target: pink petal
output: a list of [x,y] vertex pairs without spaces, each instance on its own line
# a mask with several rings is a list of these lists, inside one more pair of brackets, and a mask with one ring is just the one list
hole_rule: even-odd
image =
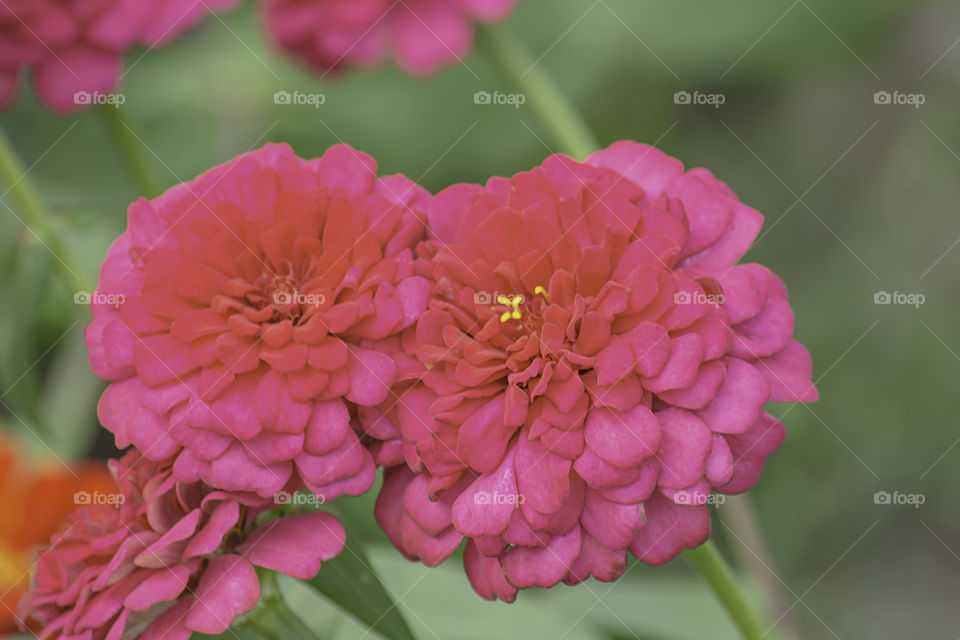
[[771,298],[760,314],[736,326],[734,340],[730,350],[731,355],[748,359],[768,356],[786,347],[790,341],[794,330],[794,312],[785,298]]
[[704,356],[704,344],[702,339],[698,334],[690,333],[673,338],[670,342],[670,358],[658,376],[653,378],[645,378],[643,382],[645,387],[655,393],[676,389],[686,388],[693,383],[696,377]]
[[623,504],[612,502],[604,498],[600,492],[587,488],[581,522],[585,531],[606,547],[612,549],[626,549],[630,544],[636,533],[643,525],[641,509],[638,503],[628,504]]
[[167,609],[156,618],[150,624],[140,636],[140,640],[187,640],[192,636],[192,631],[186,627],[185,619],[193,600],[192,596],[179,599],[172,607]]
[[586,533],[582,534],[580,554],[571,566],[569,574],[565,579],[566,584],[575,584],[585,580],[592,575],[597,580],[607,582],[615,581],[622,576],[626,568],[626,549],[611,549],[605,546]]
[[347,395],[347,399],[360,405],[373,406],[378,405],[386,399],[397,375],[397,367],[393,359],[387,355],[379,352],[352,346],[347,364],[347,370],[350,380],[350,391]]
[[663,436],[663,450],[661,458],[663,464],[659,484],[664,487],[681,489],[692,485],[703,477],[705,464],[711,448],[713,435],[708,427],[693,413],[675,408],[670,408],[655,414],[661,425]]
[[733,435],[724,435],[733,457],[733,480],[718,489],[724,493],[732,494],[744,492],[753,486],[759,477],[765,464],[767,457],[780,447],[786,436],[786,430],[783,424],[765,412],[761,412],[757,422],[748,430],[742,433]]
[[253,609],[259,600],[260,590],[256,572],[251,564],[243,558],[234,554],[227,554],[211,558],[207,567],[203,573],[195,592],[194,601],[185,620],[186,626],[193,631],[208,634],[217,634],[225,632],[230,626],[234,618]]
[[331,401],[314,403],[311,417],[306,429],[306,435],[304,443],[304,450],[315,455],[321,455],[333,450],[340,446],[346,438],[350,427],[350,417],[348,409],[340,399]]
[[593,409],[588,415],[585,427],[585,436],[587,444],[595,453],[618,467],[624,469],[636,466],[645,459],[655,454],[659,448],[661,436],[659,423],[651,411],[643,406],[637,406],[627,412],[620,412],[608,409]]
[[427,73],[445,64],[455,62],[468,51],[472,40],[471,30],[468,22],[457,9],[446,3],[431,2],[406,5],[396,11],[394,24],[396,43],[396,54],[401,64],[412,72]]
[[113,52],[78,46],[75,48],[61,52],[56,56],[46,56],[34,70],[34,80],[38,97],[51,110],[58,113],[67,113],[79,110],[87,105],[75,102],[75,94],[80,91],[106,93],[110,92],[118,82],[122,65],[122,58]]
[[134,611],[145,611],[157,603],[176,600],[186,589],[191,576],[200,566],[200,560],[194,560],[170,567],[157,570],[138,583],[137,587],[124,599],[124,606]]
[[414,555],[427,566],[432,567],[438,566],[453,554],[459,548],[464,536],[451,526],[437,535],[432,535],[423,530],[412,518],[406,517],[401,520],[400,534],[404,550]]
[[707,506],[679,506],[656,492],[644,505],[646,525],[638,532],[630,546],[631,552],[641,561],[647,564],[656,565],[662,564],[672,559],[684,548],[693,548],[705,542],[710,534],[710,514]]
[[252,532],[245,542],[238,546],[236,550],[255,565],[278,571],[302,579],[312,579],[320,569],[322,560],[330,560],[343,550],[346,538],[345,530],[337,518],[330,513],[314,512],[282,518],[263,525]]
[[574,461],[574,470],[592,487],[617,487],[631,484],[643,475],[641,470],[646,464],[632,467],[628,469],[615,466],[595,453],[591,448],[585,448],[581,456]]
[[184,557],[203,556],[214,552],[220,547],[227,532],[238,523],[240,511],[238,502],[231,500],[227,500],[216,505],[206,522],[192,537],[184,552]]
[[561,536],[555,536],[545,548],[517,547],[507,552],[502,559],[503,569],[509,583],[519,588],[538,587],[548,588],[560,583],[579,554],[581,545],[581,529],[578,525],[568,534]]
[[471,468],[479,472],[487,472],[496,469],[500,464],[509,441],[516,429],[506,424],[504,418],[506,399],[505,394],[497,394],[470,415],[462,424],[457,433],[457,453]]
[[721,435],[715,434],[713,438],[711,451],[705,466],[705,477],[708,482],[715,487],[720,487],[728,483],[733,476],[734,470],[733,464],[734,462],[733,456],[725,437]]
[[756,368],[766,379],[770,387],[770,401],[777,402],[816,402],[820,396],[811,380],[812,370],[812,361],[809,353],[803,345],[796,341],[791,341],[784,349],[769,357],[760,359],[756,364]]
[[220,456],[211,462],[209,475],[204,479],[209,484],[230,491],[247,491],[256,493],[264,497],[273,496],[285,486],[291,475],[293,466],[290,462],[265,465],[250,457],[243,449],[240,443],[234,443]]
[[726,372],[725,380],[718,389],[714,399],[703,409],[695,412],[714,433],[738,433],[749,429],[756,421],[763,404],[768,401],[770,395],[769,386],[757,367],[735,358],[725,358]]
[[516,448],[511,448],[495,471],[480,475],[457,499],[453,504],[452,517],[457,530],[467,536],[497,535],[504,531],[519,501],[514,463]]
[[714,360],[709,362],[705,362],[700,368],[696,378],[692,384],[685,388],[666,391],[657,394],[660,399],[668,404],[687,409],[700,409],[707,405],[714,397],[718,388],[725,378],[725,368],[721,360]]
[[471,585],[480,596],[488,600],[494,600],[498,598],[507,602],[514,602],[518,590],[508,582],[497,558],[488,557],[481,554],[473,540],[469,540],[464,551],[464,567]]
[[523,496],[526,503],[539,512],[545,514],[553,513],[560,508],[567,496],[570,488],[569,475],[572,461],[558,457],[545,448],[539,440],[530,440],[525,431],[521,433],[517,443],[516,464],[519,494]]

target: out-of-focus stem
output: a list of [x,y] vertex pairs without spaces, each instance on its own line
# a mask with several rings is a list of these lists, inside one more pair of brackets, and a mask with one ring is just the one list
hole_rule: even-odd
[[159,194],[143,153],[143,146],[133,133],[128,124],[120,105],[105,104],[96,107],[109,132],[110,136],[125,162],[140,195],[149,199]]
[[245,618],[243,625],[254,630],[259,635],[270,640],[313,640],[318,636],[306,625],[286,603],[279,589],[276,578],[276,574],[270,571],[260,571],[259,575],[263,591],[260,605]]
[[478,29],[478,43],[502,72],[526,98],[528,104],[560,150],[578,160],[582,160],[598,149],[598,143],[578,112],[571,105],[552,79],[521,45],[498,28],[480,25]]
[[762,596],[765,611],[770,619],[780,619],[777,625],[777,636],[782,640],[799,640],[800,637],[789,614],[781,616],[781,612],[787,611],[789,607],[782,585],[776,577],[773,559],[763,535],[750,499],[746,494],[732,496],[727,496],[723,506],[718,510],[720,518],[733,534],[732,544],[739,563],[757,587]]
[[718,599],[725,608],[737,626],[745,640],[759,640],[764,633],[759,621],[750,607],[741,591],[731,570],[712,542],[708,541],[695,549],[687,549],[684,553],[690,563],[711,588]]
[[10,194],[18,211],[17,215],[25,225],[53,255],[53,265],[57,274],[70,292],[88,291],[79,269],[71,259],[56,229],[49,213],[38,193],[19,156],[4,132],[0,128],[0,183],[6,187],[0,197]]

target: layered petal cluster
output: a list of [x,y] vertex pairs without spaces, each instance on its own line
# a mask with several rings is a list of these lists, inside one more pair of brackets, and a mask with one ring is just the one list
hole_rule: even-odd
[[141,199],[129,208],[128,229],[111,247],[101,270],[98,293],[91,300],[93,319],[86,334],[95,373],[112,382],[98,404],[101,423],[115,435],[118,448],[133,445],[152,461],[174,460],[173,473],[179,480],[268,496],[301,481],[324,499],[364,493],[374,481],[375,464],[351,425],[353,406],[376,406],[385,400],[398,372],[395,360],[376,346],[413,324],[424,310],[429,287],[427,280],[414,274],[411,248],[423,238],[425,192],[402,176],[377,177],[373,159],[345,145],[332,147],[319,160],[301,161],[287,145],[267,145],[176,187],[152,201]]
[[207,0],[203,3],[187,0],[7,0],[0,4],[0,107],[4,106],[14,97],[20,77],[28,70],[32,73],[37,97],[52,111],[62,113],[78,110],[95,103],[95,93],[108,94],[118,83],[122,73],[124,53],[132,47],[141,45],[151,47],[162,45],[198,22],[210,11],[226,9],[236,4],[236,0]]
[[430,240],[422,246],[420,267],[432,283],[427,312],[392,348],[401,367],[395,393],[378,407],[362,407],[358,414],[369,435],[382,441],[372,449],[389,470],[377,505],[377,519],[400,550],[431,565],[444,561],[466,538],[465,566],[474,588],[485,597],[513,600],[517,589],[594,578],[613,581],[623,572],[628,551],[647,564],[660,564],[707,539],[711,527],[707,504],[711,491],[734,493],[749,489],[785,436],[784,426],[762,409],[768,401],[813,401],[810,354],[793,338],[794,319],[782,281],[762,265],[736,264],[758,234],[763,219],[704,168],[685,171],[680,162],[649,146],[622,141],[580,163],[555,155],[532,171],[478,185],[454,185],[436,196],[429,211]]
[[518,0],[407,0],[401,3],[390,0],[264,0],[266,24],[274,40],[283,48],[318,70],[335,70],[343,67],[376,65],[387,57],[394,58],[406,70],[419,74],[432,72],[442,66],[458,62],[468,54],[473,42],[473,21],[500,21],[510,14]]
[[268,508],[265,499],[249,494],[228,494],[199,483],[184,484],[175,480],[169,466],[149,461],[134,451],[112,464],[118,492],[69,516],[67,529],[52,538],[50,547],[41,553],[37,563],[34,586],[22,601],[18,614],[43,639],[59,637],[95,640],[137,637],[145,639],[184,640],[194,632],[217,634],[226,631],[235,617],[254,608],[261,592],[254,565],[306,579],[316,576],[322,562],[335,556],[344,548],[345,532],[338,520],[328,513],[311,512],[255,525],[254,518]]

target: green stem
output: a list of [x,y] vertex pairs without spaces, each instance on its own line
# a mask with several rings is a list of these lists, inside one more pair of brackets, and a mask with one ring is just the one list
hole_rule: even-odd
[[708,541],[695,549],[685,549],[685,554],[689,562],[707,583],[730,615],[740,630],[745,640],[759,640],[763,635],[764,631],[738,586],[733,573],[712,542]]
[[124,160],[138,190],[140,195],[149,199],[159,194],[143,152],[143,143],[137,138],[128,124],[120,105],[105,104],[97,107],[112,139]]
[[0,184],[7,185],[3,195],[10,194],[18,211],[17,215],[26,226],[54,256],[54,265],[56,272],[70,292],[89,291],[83,278],[79,275],[80,270],[71,259],[60,237],[57,233],[49,213],[39,196],[36,189],[16,151],[5,133],[0,128]]
[[[774,572],[775,563],[765,539],[749,494],[729,495],[719,512],[719,516],[736,540],[731,542],[740,565],[761,594],[764,605],[763,609],[767,619],[777,618],[780,611],[789,611],[789,605],[783,584],[779,582]],[[777,626],[777,637],[786,640],[798,640],[800,635],[794,624],[790,615],[781,616]]]
[[260,605],[244,619],[243,624],[253,629],[261,636],[270,640],[314,640],[317,636],[296,614],[286,603],[283,598],[274,571],[258,571],[263,592]]
[[575,159],[582,160],[599,148],[597,141],[580,115],[572,106],[550,77],[522,46],[499,29],[481,25],[478,28],[478,43],[501,71],[526,98],[529,105],[560,149]]

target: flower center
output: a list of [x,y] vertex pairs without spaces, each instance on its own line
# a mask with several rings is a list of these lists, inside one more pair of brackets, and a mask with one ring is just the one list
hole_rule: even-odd
[[259,311],[273,311],[268,321],[277,322],[289,319],[296,325],[311,309],[324,305],[325,295],[312,292],[306,292],[299,290],[304,278],[297,273],[290,261],[286,261],[272,273],[265,271],[252,283],[253,287],[252,291],[246,295],[247,302]]
[[543,325],[542,312],[549,303],[549,295],[543,286],[537,285],[534,290],[534,295],[530,297],[519,294],[508,295],[498,294],[494,304],[490,309],[499,314],[501,324],[511,323],[510,324],[528,331],[538,331]]

